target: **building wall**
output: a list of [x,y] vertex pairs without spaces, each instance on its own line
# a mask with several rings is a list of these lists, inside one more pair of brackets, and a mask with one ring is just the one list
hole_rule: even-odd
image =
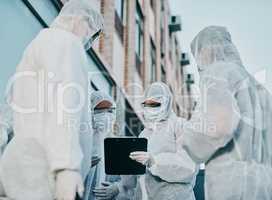
[[[170,34],[168,26],[170,21],[171,14],[168,0],[124,0],[125,4],[124,9],[126,14],[123,26],[123,37],[121,38],[122,42],[118,42],[116,35],[116,27],[112,25],[117,22],[111,13],[116,0],[101,0],[102,10],[103,12],[106,8],[110,8],[110,11],[104,13],[106,24],[111,24],[106,30],[107,43],[105,43],[106,39],[102,40],[100,46],[101,52],[108,62],[113,65],[114,70],[121,84],[133,105],[132,105],[136,112],[141,116],[141,110],[140,103],[143,92],[153,81],[162,81],[162,72],[161,67],[163,66],[166,72],[166,82],[175,93],[175,98],[176,102],[174,108],[181,115],[185,117],[187,116],[181,112],[184,103],[180,96],[183,95],[183,91],[181,87],[184,81],[183,71],[181,70],[180,61],[181,50],[177,35],[177,33]],[[137,70],[135,50],[135,42],[136,20],[135,15],[137,8],[138,3],[143,16],[143,57],[141,63],[140,62],[141,73]],[[150,70],[151,62],[151,40],[155,48],[155,70]],[[155,80],[150,79],[155,71]],[[124,54],[124,65],[122,60]],[[114,35],[112,37],[108,35]]]

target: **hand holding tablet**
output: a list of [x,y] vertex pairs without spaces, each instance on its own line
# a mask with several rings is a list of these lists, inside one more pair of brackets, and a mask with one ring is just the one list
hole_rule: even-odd
[[106,174],[113,175],[133,175],[144,174],[146,170],[146,166],[139,162],[144,157],[148,157],[146,153],[147,153],[147,139],[143,138],[108,138],[104,140],[105,154],[105,168]]

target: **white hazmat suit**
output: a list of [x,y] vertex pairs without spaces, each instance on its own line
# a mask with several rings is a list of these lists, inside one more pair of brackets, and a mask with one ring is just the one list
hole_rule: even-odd
[[160,106],[154,107],[144,107],[144,118],[146,127],[142,132],[139,137],[143,137],[148,139],[148,153],[139,153],[135,152],[131,154],[131,158],[148,166],[146,174],[138,178],[138,182],[135,194],[135,200],[155,200],[159,199],[168,200],[178,200],[182,199],[187,200],[195,200],[193,189],[198,168],[196,164],[192,160],[187,153],[182,147],[180,141],[182,140],[183,134],[181,128],[181,124],[182,120],[175,115],[172,109],[172,103],[173,99],[169,87],[163,83],[153,83],[147,90],[145,96],[145,100],[151,100],[160,104]]
[[[100,187],[102,183],[106,181],[105,165],[104,158],[104,139],[113,135],[113,125],[115,121],[115,104],[112,98],[108,95],[103,92],[96,91],[91,94],[91,105],[93,125],[93,131],[94,129],[93,138],[93,156],[101,158],[101,161],[95,166],[91,169],[88,175],[88,179],[86,181],[86,193],[84,196],[84,200],[90,200],[95,198],[93,191],[96,187]],[[100,109],[95,109],[101,102],[107,102],[111,104],[110,108]]]
[[212,26],[206,28],[199,33],[193,41],[191,47],[200,71],[201,100],[197,110],[193,115],[190,121],[184,123],[184,130],[183,145],[191,157],[197,162],[206,162],[205,190],[206,200],[272,200],[272,151],[271,104],[268,100],[268,92],[263,88],[257,87],[258,83],[246,70],[242,64],[240,57],[237,50],[232,42],[229,32],[223,27]]
[[11,105],[14,112],[14,131],[15,137],[7,147],[2,157],[0,174],[7,197],[18,200],[51,200],[55,199],[59,200],[74,199],[76,194],[83,195],[83,183],[91,166],[92,148],[92,132],[90,115],[88,107],[89,102],[88,89],[89,84],[87,68],[88,64],[84,47],[89,47],[94,38],[95,34],[100,32],[102,27],[102,17],[93,10],[89,4],[80,0],[70,0],[64,7],[50,28],[42,30],[26,49],[20,63],[17,67],[13,87],[13,92]]

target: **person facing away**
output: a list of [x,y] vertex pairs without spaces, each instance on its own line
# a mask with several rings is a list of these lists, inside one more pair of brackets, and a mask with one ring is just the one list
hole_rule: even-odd
[[92,153],[92,132],[90,115],[88,111],[89,98],[88,93],[89,82],[87,69],[88,65],[86,50],[91,47],[92,43],[101,33],[103,26],[102,16],[93,10],[91,5],[85,1],[77,0],[71,0],[64,5],[59,15],[50,27],[42,30],[32,42],[28,45],[16,70],[16,74],[19,78],[15,79],[13,90],[11,105],[14,111],[14,137],[7,147],[1,160],[0,175],[2,184],[7,197],[18,200],[70,200],[75,199],[76,195],[82,196],[84,188],[83,183],[90,169]]
[[255,79],[249,74],[242,63],[240,56],[235,46],[232,41],[231,36],[225,27],[215,26],[211,26],[204,29],[196,36],[191,45],[191,49],[197,63],[200,75],[201,100],[197,110],[190,121],[184,123],[183,127],[184,135],[182,142],[184,147],[194,161],[199,163],[206,162],[205,193],[205,200],[272,200],[272,136],[271,131],[272,109],[268,91],[259,85]]
[[133,152],[130,154],[130,158],[146,166],[147,168],[146,175],[139,176],[134,198],[136,200],[195,200],[193,189],[198,168],[197,166],[182,147],[180,142],[183,138],[180,125],[182,120],[176,116],[172,108],[173,98],[169,88],[166,84],[159,82],[154,83],[146,90],[143,105],[145,128],[141,133],[139,137],[146,138],[148,141],[148,152]]

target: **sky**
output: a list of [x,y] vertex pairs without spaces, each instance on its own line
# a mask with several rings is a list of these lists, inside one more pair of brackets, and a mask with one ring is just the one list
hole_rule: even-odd
[[189,51],[189,47],[190,43],[197,33],[205,27],[211,25],[218,25],[227,27],[231,34],[233,42],[237,47],[244,64],[247,70],[256,77],[257,80],[262,83],[272,92],[272,0],[210,0],[169,0],[172,14],[177,15],[181,15],[183,29],[178,35],[180,39],[182,48],[185,51]]

